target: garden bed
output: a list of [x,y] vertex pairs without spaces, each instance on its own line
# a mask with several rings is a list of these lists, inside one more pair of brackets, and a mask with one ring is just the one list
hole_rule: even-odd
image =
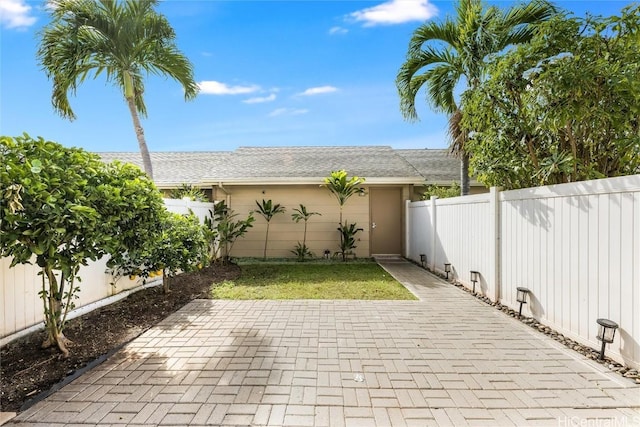
[[211,284],[235,279],[241,271],[237,265],[223,266],[215,265],[193,273],[179,275],[172,280],[170,295],[163,295],[161,287],[150,288],[135,293],[124,299],[69,321],[65,329],[65,335],[73,341],[68,359],[62,359],[56,348],[42,349],[40,346],[45,336],[44,331],[38,331],[14,341],[0,349],[0,410],[4,412],[17,412],[35,401],[54,386],[101,357],[119,348],[192,300],[199,298],[209,298]]

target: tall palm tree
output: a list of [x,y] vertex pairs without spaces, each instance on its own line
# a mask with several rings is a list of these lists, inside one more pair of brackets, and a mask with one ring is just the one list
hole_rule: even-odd
[[460,127],[462,111],[455,99],[454,91],[463,78],[466,85],[466,90],[475,90],[484,78],[488,57],[493,54],[497,54],[509,46],[529,41],[534,33],[536,24],[548,19],[556,13],[556,8],[545,0],[534,0],[527,4],[517,5],[507,10],[494,6],[486,7],[482,0],[459,0],[456,6],[456,15],[453,19],[448,17],[443,22],[427,22],[415,30],[410,41],[406,60],[401,67],[397,75],[396,82],[400,98],[400,109],[405,119],[412,121],[418,120],[415,101],[416,96],[420,89],[426,85],[427,97],[434,109],[449,115],[449,133],[451,140],[451,152],[461,158],[461,190],[463,195],[469,193],[468,156],[464,146],[468,136]]
[[146,116],[147,112],[143,97],[145,75],[152,74],[167,76],[176,80],[183,86],[186,100],[192,99],[198,94],[198,87],[193,78],[193,66],[175,45],[175,33],[166,18],[154,10],[158,0],[49,0],[52,21],[43,28],[37,55],[44,70],[53,83],[52,105],[62,117],[72,120],[76,117],[69,103],[68,93],[75,94],[78,86],[90,75],[95,78],[104,72],[107,80],[121,89],[130,111],[144,166],[145,172],[153,179],[152,165],[139,115]]

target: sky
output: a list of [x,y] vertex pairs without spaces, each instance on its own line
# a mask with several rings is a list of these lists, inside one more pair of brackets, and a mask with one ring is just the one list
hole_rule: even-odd
[[[200,92],[195,100],[185,101],[181,86],[175,81],[156,76],[147,77],[145,95],[148,117],[141,119],[150,151],[229,151],[241,146],[334,146],[387,145],[397,148],[445,148],[448,144],[446,133],[447,116],[431,110],[422,91],[417,98],[418,122],[405,121],[400,112],[395,77],[406,56],[407,46],[413,31],[428,20],[438,21],[454,13],[453,1],[412,0],[366,1],[297,0],[281,1],[262,0],[258,1],[168,0],[160,3],[157,10],[166,16],[176,33],[177,46],[193,64]],[[69,99],[77,120],[70,121],[59,116],[51,105],[52,85],[37,62],[38,33],[49,20],[45,1],[0,0],[0,135],[16,136],[23,133],[92,151],[137,151],[138,147],[130,115],[121,92],[101,75],[95,80],[87,79]],[[631,1],[556,1],[556,5],[579,16],[587,14],[610,16],[618,13]],[[488,2],[507,8],[516,3],[511,1]]]

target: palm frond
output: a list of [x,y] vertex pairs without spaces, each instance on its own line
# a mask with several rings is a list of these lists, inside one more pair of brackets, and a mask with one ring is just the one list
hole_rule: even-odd
[[[444,83],[444,74],[448,75],[450,80],[463,71],[457,67],[459,61],[455,51],[448,49],[439,50],[427,45],[424,49],[410,56],[400,69],[396,79],[396,84],[400,98],[400,111],[407,120],[417,120],[418,116],[415,107],[415,98],[422,86],[426,84],[428,92],[432,94],[431,85],[442,87]],[[456,108],[452,96],[449,98],[439,97],[431,102],[433,106],[442,111],[449,112]],[[431,72],[434,68],[439,68],[439,72]],[[431,82],[431,77],[441,80]]]
[[462,72],[451,64],[443,64],[429,70],[425,74],[425,79],[429,82],[428,87],[429,100],[436,109],[443,111],[448,114],[451,114],[458,109],[454,97],[454,90],[456,85],[460,79]]
[[443,23],[429,22],[422,25],[415,30],[409,42],[408,56],[414,55],[424,49],[425,44],[429,43],[440,42],[444,45],[455,47],[459,45],[459,32],[456,26],[456,23],[450,20],[445,20]]
[[166,18],[154,10],[158,0],[53,0],[51,12],[52,22],[43,28],[38,54],[42,66],[54,83],[53,98],[54,108],[64,117],[75,118],[65,91],[74,93],[78,85],[90,75],[95,78],[102,74],[125,93],[126,86],[123,74],[127,73],[133,76],[133,88],[136,108],[140,114],[146,115],[146,107],[143,99],[144,89],[144,73],[163,75],[178,81],[184,88],[186,100],[196,96],[198,89],[193,77],[193,66],[175,45],[175,33]]

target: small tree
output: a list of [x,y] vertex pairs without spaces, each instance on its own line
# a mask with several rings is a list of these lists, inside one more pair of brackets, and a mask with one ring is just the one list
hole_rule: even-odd
[[298,242],[295,250],[290,251],[296,255],[299,261],[304,261],[306,256],[312,257],[313,255],[306,245],[306,240],[307,228],[308,220],[314,215],[322,215],[317,212],[308,212],[306,206],[300,203],[299,208],[295,209],[292,215],[292,219],[298,224],[302,219],[304,222],[304,228],[303,241],[302,243]]
[[256,205],[258,206],[258,210],[256,212],[260,214],[267,222],[267,226],[266,230],[264,250],[263,257],[266,260],[268,238],[269,234],[269,228],[271,219],[277,214],[285,212],[285,208],[279,204],[273,204],[272,200],[270,199],[266,201],[263,199],[261,203],[256,200]]
[[56,345],[66,358],[69,340],[63,334],[68,312],[73,309],[79,286],[78,272],[81,265],[86,265],[88,260],[96,260],[107,253],[138,252],[147,242],[146,237],[153,238],[158,227],[158,220],[164,208],[159,191],[141,170],[131,165],[114,164],[106,165],[95,155],[76,148],[66,148],[56,143],[39,138],[35,140],[26,135],[16,138],[0,136],[0,185],[6,189],[0,196],[0,255],[13,257],[11,266],[35,261],[41,269],[42,283],[41,291],[47,336],[42,347]]
[[205,232],[205,226],[201,225],[197,217],[192,213],[185,215],[169,212],[165,210],[162,216],[158,233],[153,240],[138,251],[129,251],[113,256],[108,263],[114,276],[121,276],[137,275],[144,278],[152,277],[156,271],[162,271],[163,281],[163,293],[168,294],[170,290],[170,280],[179,273],[192,271],[203,266],[208,263],[208,243]]
[[148,271],[163,270],[163,292],[168,294],[171,280],[177,273],[192,271],[208,263],[207,250],[207,241],[205,235],[205,230],[195,215],[183,215],[168,212],[163,221],[162,232],[157,242],[152,246],[149,261],[146,265]]
[[340,245],[343,261],[346,261],[346,253],[344,249],[348,245],[345,241],[345,231],[350,230],[363,230],[355,228],[356,224],[351,224],[343,223],[343,208],[349,198],[355,194],[361,194],[364,190],[361,186],[366,180],[356,176],[349,178],[345,170],[331,171],[330,176],[324,179],[325,187],[335,196],[338,201],[340,209],[340,217],[338,229],[340,233]]
[[236,220],[237,214],[231,209],[227,207],[224,200],[215,204],[213,213],[211,211],[211,218],[205,218],[205,225],[207,229],[207,238],[209,242],[210,258],[213,263],[219,260],[225,265],[230,262],[230,254],[233,246],[236,240],[244,235],[252,225],[255,220],[251,212],[245,220]]

